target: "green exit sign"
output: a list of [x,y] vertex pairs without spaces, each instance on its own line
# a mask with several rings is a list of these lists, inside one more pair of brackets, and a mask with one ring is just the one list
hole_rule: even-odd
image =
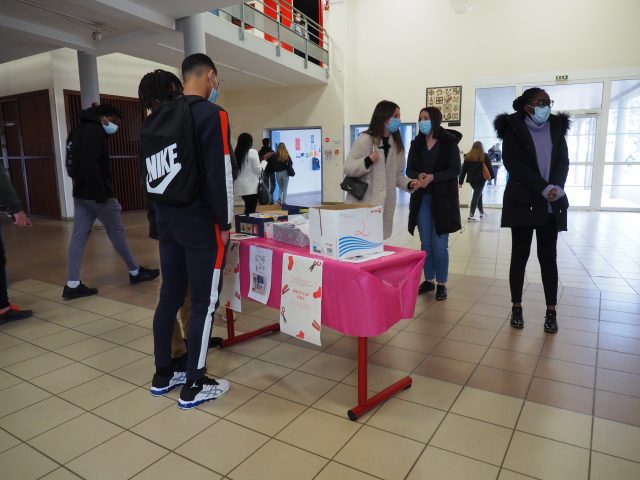
[[567,81],[568,79],[568,75],[558,75],[555,77],[556,81]]

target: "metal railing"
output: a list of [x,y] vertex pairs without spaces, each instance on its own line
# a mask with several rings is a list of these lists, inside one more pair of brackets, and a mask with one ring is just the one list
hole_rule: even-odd
[[268,3],[263,0],[256,0],[220,9],[210,12],[222,18],[229,21],[239,27],[239,37],[243,42],[246,34],[257,34],[275,45],[277,57],[283,49],[293,52],[304,59],[304,65],[307,69],[309,62],[315,63],[326,70],[328,79],[329,71],[329,37],[324,27],[305,15],[286,0],[274,0]]

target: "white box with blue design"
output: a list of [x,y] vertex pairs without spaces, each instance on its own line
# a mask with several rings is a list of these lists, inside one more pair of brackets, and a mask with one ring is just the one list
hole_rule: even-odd
[[377,253],[383,251],[383,222],[382,207],[376,206],[353,204],[341,204],[337,205],[326,205],[310,208],[309,214],[310,228],[310,252],[330,258],[338,260]]

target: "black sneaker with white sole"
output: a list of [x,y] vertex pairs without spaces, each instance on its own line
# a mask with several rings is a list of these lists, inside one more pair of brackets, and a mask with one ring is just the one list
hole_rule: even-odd
[[160,269],[150,269],[146,267],[140,266],[138,274],[134,276],[134,275],[129,274],[130,283],[133,284],[141,283],[142,282],[154,280],[156,278],[160,275]]
[[74,288],[65,285],[63,291],[63,298],[69,300],[74,299],[96,295],[99,291],[95,288],[91,288],[80,282],[78,286]]
[[557,316],[556,311],[547,310],[545,316],[544,331],[548,333],[557,333],[558,331]]
[[445,285],[439,284],[436,287],[436,292],[435,299],[438,301],[442,301],[447,299],[448,295],[448,291]]
[[229,390],[230,386],[229,381],[222,379],[212,379],[205,376],[198,380],[194,381],[190,381],[182,387],[178,404],[180,409],[190,409],[210,400],[213,400],[222,396]]
[[178,386],[186,384],[186,371],[174,371],[172,376],[165,377],[157,374],[154,374],[150,391],[153,396],[162,396]]

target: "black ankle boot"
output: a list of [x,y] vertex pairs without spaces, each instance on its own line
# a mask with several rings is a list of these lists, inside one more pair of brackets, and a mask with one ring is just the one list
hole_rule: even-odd
[[522,329],[524,326],[523,312],[522,307],[512,307],[511,318],[510,323],[512,327],[518,329]]
[[556,316],[556,310],[547,310],[545,316],[544,331],[548,333],[557,333],[558,327]]

